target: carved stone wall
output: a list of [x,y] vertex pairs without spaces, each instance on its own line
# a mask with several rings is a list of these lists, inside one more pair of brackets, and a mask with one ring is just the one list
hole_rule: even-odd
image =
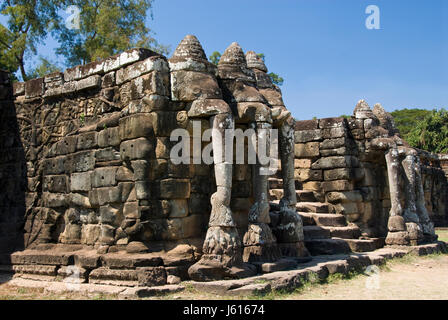
[[[315,191],[322,201],[330,203],[334,213],[344,214],[348,222],[352,222],[359,226],[364,236],[375,237],[385,237],[387,233],[387,225],[389,213],[391,207],[387,168],[383,149],[371,146],[374,138],[396,134],[384,129],[379,118],[370,111],[367,116],[358,116],[356,110],[352,118],[329,118],[312,120],[296,121],[295,132],[295,177],[298,181],[298,188]],[[448,214],[446,204],[447,188],[448,184],[438,156],[417,149],[421,164],[421,170],[425,199],[425,204],[431,219],[437,225],[446,225]]]
[[[211,127],[208,119],[190,118],[187,114],[196,93],[177,87],[174,98],[171,92],[170,68],[166,58],[148,50],[134,49],[104,60],[68,69],[63,73],[55,73],[42,78],[14,84],[12,89],[6,73],[2,73],[0,174],[3,183],[0,187],[1,228],[13,232],[10,223],[17,229],[23,230],[22,241],[27,248],[43,243],[81,244],[97,248],[122,247],[133,241],[143,242],[156,251],[164,246],[166,242],[196,244],[199,251],[210,214],[210,197],[216,190],[213,166],[205,164],[186,164],[174,165],[170,160],[170,151],[177,141],[170,141],[170,134],[174,129],[183,128],[193,134],[193,120],[200,123],[202,132]],[[231,205],[241,237],[247,231],[247,213],[253,202],[250,165],[234,165]],[[174,71],[178,78],[189,72]],[[238,124],[237,128],[245,129],[248,125]],[[201,147],[205,147],[209,142],[202,142]]]
[[[23,249],[24,245],[23,232],[24,221],[26,202],[25,194],[27,186],[27,163],[25,159],[24,149],[19,131],[18,118],[13,102],[12,87],[9,76],[6,72],[0,71],[0,183],[0,252],[10,252]],[[9,256],[0,256],[0,264],[7,264]]]

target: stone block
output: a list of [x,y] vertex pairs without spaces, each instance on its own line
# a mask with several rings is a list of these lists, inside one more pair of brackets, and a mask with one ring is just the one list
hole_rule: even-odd
[[64,207],[68,206],[68,198],[66,194],[57,193],[43,192],[42,196],[43,200],[45,206],[50,208],[59,207]]
[[91,182],[91,172],[83,172],[81,173],[72,173],[70,177],[70,189],[72,192],[83,191],[87,191],[91,190],[92,185]]
[[122,141],[141,137],[149,137],[153,135],[153,114],[135,114],[120,119],[120,127],[119,125],[120,138]]
[[349,154],[351,154],[351,151],[345,147],[340,147],[342,148],[330,149],[324,150],[320,150],[320,153],[322,157],[337,156],[343,156]]
[[95,151],[81,151],[76,153],[68,155],[65,164],[65,172],[69,173],[76,172],[84,172],[89,171],[94,169],[95,165]]
[[95,157],[97,162],[106,162],[111,161],[120,160],[120,152],[111,147],[103,149],[100,149],[95,151]]
[[349,143],[347,138],[345,137],[341,137],[339,138],[331,139],[327,139],[320,143],[320,149],[334,149],[346,146]]
[[325,129],[330,128],[335,128],[344,127],[346,124],[346,120],[342,117],[333,117],[331,118],[324,118],[319,120],[319,128]]
[[168,63],[164,60],[159,57],[155,56],[154,57],[150,57],[142,61],[140,61],[129,66],[121,69],[116,72],[116,80],[117,86],[127,81],[134,79],[150,72],[154,71],[165,72],[163,73],[169,72]]
[[64,155],[68,154],[73,153],[76,151],[77,143],[77,136],[67,136],[69,137],[65,137],[60,141],[52,145],[48,153],[48,157],[52,157],[60,155]]
[[353,169],[349,168],[336,168],[338,169],[324,170],[324,180],[351,180],[354,176]]
[[123,219],[123,210],[119,207],[121,206],[113,205],[108,204],[110,205],[105,205],[101,206],[99,210],[100,218],[100,222],[103,224],[111,225],[112,226],[116,226],[120,224]]
[[295,131],[294,135],[295,139],[295,143],[303,143],[322,140],[322,133],[320,129],[316,129],[312,130],[307,130]]
[[149,140],[150,139],[144,138],[137,138],[139,139],[130,140],[120,143],[120,156],[123,161],[127,160],[142,159],[147,159],[151,158],[154,152],[154,143]]
[[310,158],[317,157],[320,155],[319,150],[319,142],[311,142],[307,143],[296,143],[294,149],[295,157],[298,158]]
[[42,96],[44,92],[44,80],[43,78],[39,78],[37,79],[29,80],[25,82],[25,96],[27,99]]
[[101,76],[97,75],[94,75],[89,77],[75,82],[76,90],[78,91],[82,90],[91,89],[97,88],[101,86]]
[[47,175],[49,176],[44,176],[43,183],[43,191],[46,191],[60,193],[64,193],[68,191],[67,188],[68,190],[67,176],[65,175]]
[[332,128],[322,129],[322,137],[325,139],[332,139],[336,138],[343,137],[347,136],[347,129],[344,127],[335,127],[337,128]]
[[88,197],[78,193],[72,193],[67,196],[68,197],[69,205],[72,206],[77,206],[83,208],[90,208],[92,207],[90,201]]
[[310,159],[294,159],[294,168],[306,169],[310,169],[311,168],[312,160]]
[[97,132],[93,131],[91,132],[84,133],[79,135],[77,141],[77,150],[92,149],[98,146],[97,139]]
[[100,233],[101,233],[101,229],[100,225],[96,225],[88,224],[89,225],[84,225],[82,226],[81,235],[81,243],[84,244],[89,245],[93,245],[99,241]]
[[317,120],[307,120],[295,121],[295,123],[294,127],[295,131],[313,130],[318,129],[319,120],[315,119]]
[[169,97],[170,93],[170,78],[168,73],[164,72],[165,73],[155,71],[137,78],[131,81],[131,88],[139,99],[145,97],[153,95]]
[[61,174],[65,172],[65,164],[67,160],[68,159],[64,156],[61,156],[53,158],[47,159],[42,160],[43,172],[44,175],[54,175]]
[[354,189],[354,184],[352,181],[342,180],[335,180],[333,181],[326,181],[321,183],[321,187],[324,192],[337,191],[350,191]]
[[98,138],[97,136],[98,146],[102,148],[112,146],[112,147],[119,146],[121,141],[120,136],[119,127],[114,127],[110,128],[107,128],[98,132]]
[[113,187],[105,187],[93,189],[89,192],[89,199],[93,207],[94,206],[101,206],[110,203],[117,203],[122,202],[122,195],[121,190],[122,192],[121,184],[117,185],[119,186]]
[[301,169],[295,169],[294,172],[294,179],[296,179],[300,181],[306,181],[310,180],[315,181],[321,181],[322,179],[322,170]]
[[166,220],[166,229],[162,235],[163,240],[175,240],[186,239],[195,237],[199,237],[203,231],[203,221],[202,216],[198,215],[193,215],[182,218],[172,218]]
[[141,267],[137,269],[138,281],[138,285],[141,286],[148,287],[165,285],[167,282],[167,275],[164,267]]
[[134,172],[128,168],[124,166],[122,166],[118,168],[116,175],[116,180],[119,181],[134,181]]
[[328,202],[332,203],[347,202],[361,202],[364,200],[360,191],[355,190],[353,191],[332,192],[328,192],[326,195],[326,198]]
[[188,126],[188,119],[186,111],[177,112],[165,111],[156,111],[152,113],[153,117],[153,126],[154,134],[158,137],[170,137],[173,130],[180,128],[186,129]]
[[118,167],[106,167],[104,168],[96,168],[91,174],[91,178],[92,186],[93,188],[104,187],[114,186],[117,183],[115,178]]
[[190,180],[186,179],[174,179],[170,178],[168,179],[164,179],[159,182],[159,194],[160,198],[165,199],[184,199],[189,198],[191,189],[190,184]]
[[193,101],[200,98],[203,99],[221,99],[221,91],[218,85],[216,78],[207,73],[180,70],[182,71],[177,71],[171,72],[171,95],[173,101]]
[[313,169],[327,169],[340,168],[353,167],[357,167],[359,166],[359,162],[357,158],[350,156],[330,156],[332,157],[327,157],[321,158],[314,162],[311,167]]
[[313,181],[309,181],[302,184],[303,190],[320,191],[322,189],[321,184],[321,182]]

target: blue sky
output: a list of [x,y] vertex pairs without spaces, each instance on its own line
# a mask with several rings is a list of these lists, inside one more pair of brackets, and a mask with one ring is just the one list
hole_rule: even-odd
[[[372,106],[379,101],[388,112],[406,107],[432,109],[436,107],[448,107],[448,0],[373,0],[369,1],[359,0],[228,0],[224,1],[204,0],[155,0],[153,10],[154,19],[147,22],[160,43],[171,46],[171,53],[186,33],[198,36],[208,56],[215,50],[223,52],[228,45],[236,40],[244,49],[265,53],[268,70],[278,73],[286,80],[282,88],[285,103],[297,119],[306,119],[328,117],[351,114],[358,100],[364,98]],[[365,27],[366,7],[373,4],[380,8],[380,30],[369,30]],[[56,44],[50,38],[40,49],[40,54],[62,63],[62,58],[55,58],[51,50]]]

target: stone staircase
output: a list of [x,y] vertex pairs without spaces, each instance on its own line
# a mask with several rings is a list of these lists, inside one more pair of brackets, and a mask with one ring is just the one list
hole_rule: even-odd
[[[322,198],[317,192],[309,190],[296,190],[297,198],[298,202],[296,208],[302,219],[305,241],[305,245],[312,255],[319,255],[340,254],[352,252],[364,252],[373,251],[383,246],[382,239],[370,238],[362,238],[360,228],[354,224],[347,224],[346,218],[343,215],[334,213],[331,204],[324,202]],[[271,211],[279,211],[279,202],[283,195],[282,180],[277,178],[269,178]]]

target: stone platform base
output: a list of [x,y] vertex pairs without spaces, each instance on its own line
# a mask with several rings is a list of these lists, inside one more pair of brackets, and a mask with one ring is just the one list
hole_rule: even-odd
[[[151,254],[141,255],[102,255],[98,257],[91,253],[81,252],[76,253],[73,257],[61,255],[55,252],[37,256],[28,252],[16,253],[11,256],[12,263],[30,263],[17,265],[0,267],[0,283],[8,281],[9,284],[24,287],[43,287],[46,291],[57,293],[72,291],[77,291],[85,293],[97,293],[116,294],[121,298],[140,298],[179,292],[185,289],[185,286],[192,286],[200,291],[225,296],[242,296],[256,294],[264,294],[274,290],[282,290],[291,291],[301,286],[305,281],[314,282],[322,280],[335,273],[346,274],[352,271],[363,272],[368,266],[385,264],[386,260],[402,257],[408,254],[413,254],[421,256],[436,253],[448,253],[448,244],[441,242],[416,246],[398,246],[381,248],[372,252],[331,255],[314,256],[311,261],[295,264],[286,259],[275,265],[259,265],[260,272],[270,272],[253,277],[237,280],[226,280],[206,282],[185,281],[181,283],[169,284],[168,276],[170,267],[164,264],[177,263],[182,260],[170,260],[166,257],[151,257]],[[82,266],[88,267],[96,264],[97,268],[86,272],[80,277],[71,277],[72,273],[67,276],[68,263],[75,261]],[[275,271],[275,268],[293,268],[287,271]],[[67,264],[57,267],[51,264],[57,262]],[[98,267],[99,262],[104,263],[103,267]]]

